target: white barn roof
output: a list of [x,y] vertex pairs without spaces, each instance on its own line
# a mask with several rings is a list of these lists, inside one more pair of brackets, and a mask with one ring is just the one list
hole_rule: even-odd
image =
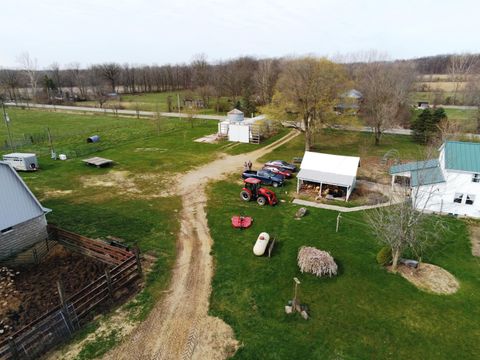
[[0,161],[0,230],[6,229],[29,220],[36,218],[49,211],[49,210],[43,207],[20,177],[12,167],[6,163]]
[[304,155],[297,178],[306,181],[349,187],[354,185],[359,164],[361,158],[357,157],[334,155],[330,154],[310,152],[306,151]]

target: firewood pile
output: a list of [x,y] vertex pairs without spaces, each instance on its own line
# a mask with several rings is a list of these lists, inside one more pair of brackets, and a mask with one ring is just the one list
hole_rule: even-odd
[[314,274],[318,277],[327,276],[331,277],[337,275],[338,267],[333,258],[328,252],[320,250],[316,248],[312,247],[302,246],[299,251],[297,259],[298,261],[298,265],[302,273],[306,272]]

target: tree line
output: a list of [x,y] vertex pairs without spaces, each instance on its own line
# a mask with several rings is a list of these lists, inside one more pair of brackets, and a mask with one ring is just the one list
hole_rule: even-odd
[[[372,51],[341,61],[310,56],[260,59],[248,56],[212,63],[203,55],[196,56],[189,64],[136,66],[111,62],[81,68],[79,64],[70,64],[62,68],[57,63],[40,70],[35,59],[24,53],[19,59],[19,69],[0,69],[0,88],[3,99],[18,100],[28,98],[34,101],[59,101],[98,100],[100,105],[112,95],[119,93],[142,93],[189,90],[208,107],[215,107],[218,112],[224,112],[236,107],[248,114],[256,112],[258,108],[280,121],[288,121],[305,134],[305,147],[308,151],[315,142],[314,136],[336,113],[332,110],[340,105],[361,115],[367,125],[372,128],[378,145],[385,130],[398,126],[410,127],[412,94],[418,77],[418,61],[390,61],[382,54]],[[480,79],[476,57],[468,53],[449,57],[449,69],[453,80],[459,82],[468,75],[469,82],[465,87],[466,97],[480,109]],[[351,99],[346,94],[349,89],[358,89],[361,95],[355,107],[348,104]],[[220,108],[222,96],[229,99],[228,108]],[[480,114],[478,121],[480,130]]]

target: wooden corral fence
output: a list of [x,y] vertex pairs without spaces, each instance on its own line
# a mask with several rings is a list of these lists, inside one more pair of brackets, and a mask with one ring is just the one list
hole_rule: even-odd
[[29,264],[39,264],[57,244],[57,242],[50,239],[46,239],[37,243],[30,248],[27,249],[6,260],[2,261],[2,264],[13,267],[18,266]]
[[69,338],[87,320],[90,313],[100,305],[114,300],[114,293],[142,277],[142,271],[138,251],[132,251],[100,241],[87,238],[64,230],[54,226],[49,225],[49,231],[53,239],[73,250],[99,260],[114,267],[106,269],[104,274],[88,285],[70,297],[66,297],[61,282],[57,283],[60,302],[58,306],[38,318],[15,333],[7,340],[0,344],[0,360],[33,359],[37,358],[54,346]]

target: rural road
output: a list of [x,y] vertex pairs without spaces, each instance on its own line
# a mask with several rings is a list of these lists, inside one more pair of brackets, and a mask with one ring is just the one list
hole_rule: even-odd
[[[22,103],[18,103],[10,102],[5,104],[6,106],[13,107],[26,107],[59,111],[73,111],[94,113],[115,114],[132,116],[153,117],[157,115],[157,112],[146,111],[126,110],[118,110],[103,108],[99,108],[83,106],[69,106],[57,105]],[[197,119],[215,120],[222,121],[226,119],[226,116],[218,115],[208,115],[198,114],[193,117]],[[185,113],[163,112],[159,112],[160,116],[169,117],[186,118],[189,116]],[[264,115],[256,116],[256,119],[263,119]]]
[[223,156],[212,162],[184,174],[179,180],[178,191],[182,198],[182,210],[180,216],[180,230],[177,240],[177,256],[169,287],[163,299],[156,304],[146,320],[140,324],[123,343],[105,355],[104,359],[206,359],[211,360],[224,359],[233,354],[239,346],[230,327],[220,319],[208,315],[209,301],[213,271],[213,260],[210,253],[213,241],[210,235],[205,207],[207,203],[206,186],[211,181],[217,181],[229,174],[241,170],[244,162],[248,160],[255,160],[294,138],[299,132],[292,131],[281,139],[265,147],[246,154],[231,156]]

